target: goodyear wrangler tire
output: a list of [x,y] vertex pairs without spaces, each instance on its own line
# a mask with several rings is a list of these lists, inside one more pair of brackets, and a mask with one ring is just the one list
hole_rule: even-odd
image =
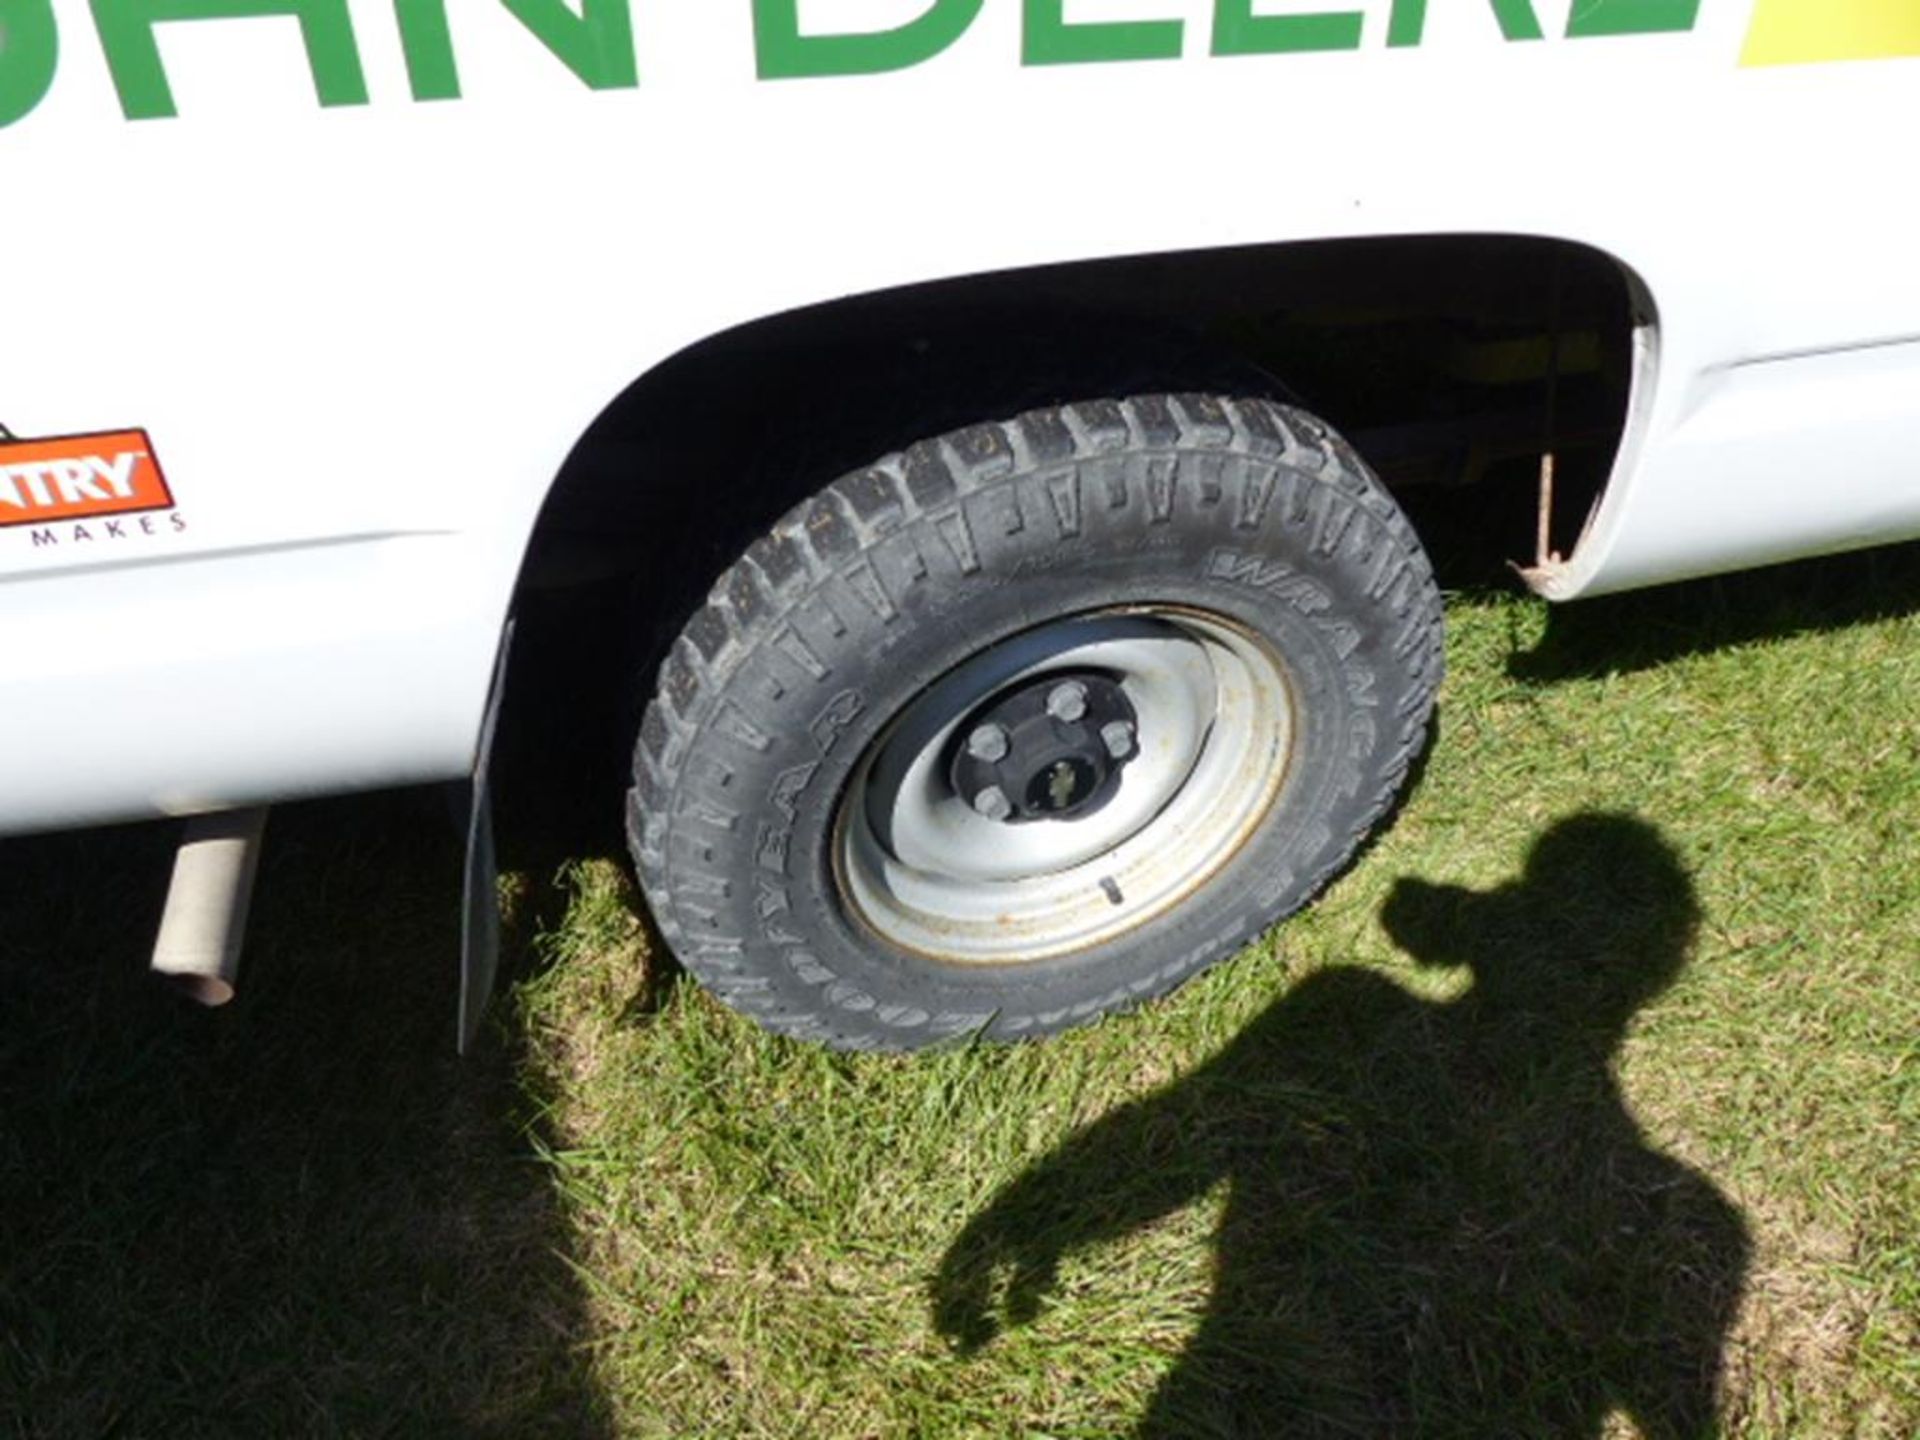
[[1167,991],[1309,900],[1389,808],[1422,745],[1441,666],[1439,600],[1428,563],[1402,515],[1349,447],[1313,416],[1266,401],[1156,395],[1046,409],[924,441],[839,480],[786,516],[724,575],[668,654],[636,748],[628,836],[661,932],[686,966],[725,1002],[772,1029],[846,1048],[911,1048],[963,1033],[1012,1038],[1054,1031]]

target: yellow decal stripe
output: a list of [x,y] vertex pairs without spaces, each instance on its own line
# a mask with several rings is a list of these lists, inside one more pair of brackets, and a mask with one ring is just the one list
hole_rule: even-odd
[[1743,66],[1822,63],[1835,61],[1920,56],[1920,0],[1758,0],[1742,59]]

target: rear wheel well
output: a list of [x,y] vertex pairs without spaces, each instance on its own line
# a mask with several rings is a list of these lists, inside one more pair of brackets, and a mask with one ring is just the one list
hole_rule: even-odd
[[[1633,303],[1625,270],[1599,251],[1562,241],[1500,236],[1445,236],[1314,242],[1107,260],[944,281],[844,299],[755,321],[689,347],[641,377],[607,407],[568,457],[537,523],[529,556],[528,581],[622,569],[651,572],[669,611],[684,611],[750,539],[793,503],[848,469],[927,434],[1022,409],[1127,390],[1235,388],[1291,398],[1345,432],[1394,492],[1528,478],[1542,449],[1560,451],[1554,548],[1569,548],[1618,451],[1630,382]],[[1510,532],[1530,543],[1534,530],[1529,491],[1520,483]],[[659,565],[660,537],[672,536],[673,567]],[[1441,508],[1501,509],[1501,497]]]

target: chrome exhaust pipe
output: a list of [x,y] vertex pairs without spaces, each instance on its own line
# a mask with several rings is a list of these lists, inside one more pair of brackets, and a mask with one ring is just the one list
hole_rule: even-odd
[[263,807],[200,816],[189,820],[179,848],[152,959],[153,971],[195,1001],[210,1008],[224,1005],[233,999],[267,812]]

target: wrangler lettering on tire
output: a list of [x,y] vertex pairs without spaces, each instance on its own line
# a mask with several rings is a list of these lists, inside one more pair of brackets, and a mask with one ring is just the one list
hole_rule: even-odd
[[1054,1031],[1167,991],[1310,899],[1390,806],[1422,744],[1442,664],[1440,602],[1428,563],[1401,513],[1346,444],[1314,416],[1266,400],[1150,395],[1045,409],[923,441],[838,480],[788,514],[723,575],[669,652],[641,728],[628,807],[629,843],[663,935],[690,970],[726,1002],[772,1029],[846,1048],[908,1048],[971,1032],[1006,1039]]

